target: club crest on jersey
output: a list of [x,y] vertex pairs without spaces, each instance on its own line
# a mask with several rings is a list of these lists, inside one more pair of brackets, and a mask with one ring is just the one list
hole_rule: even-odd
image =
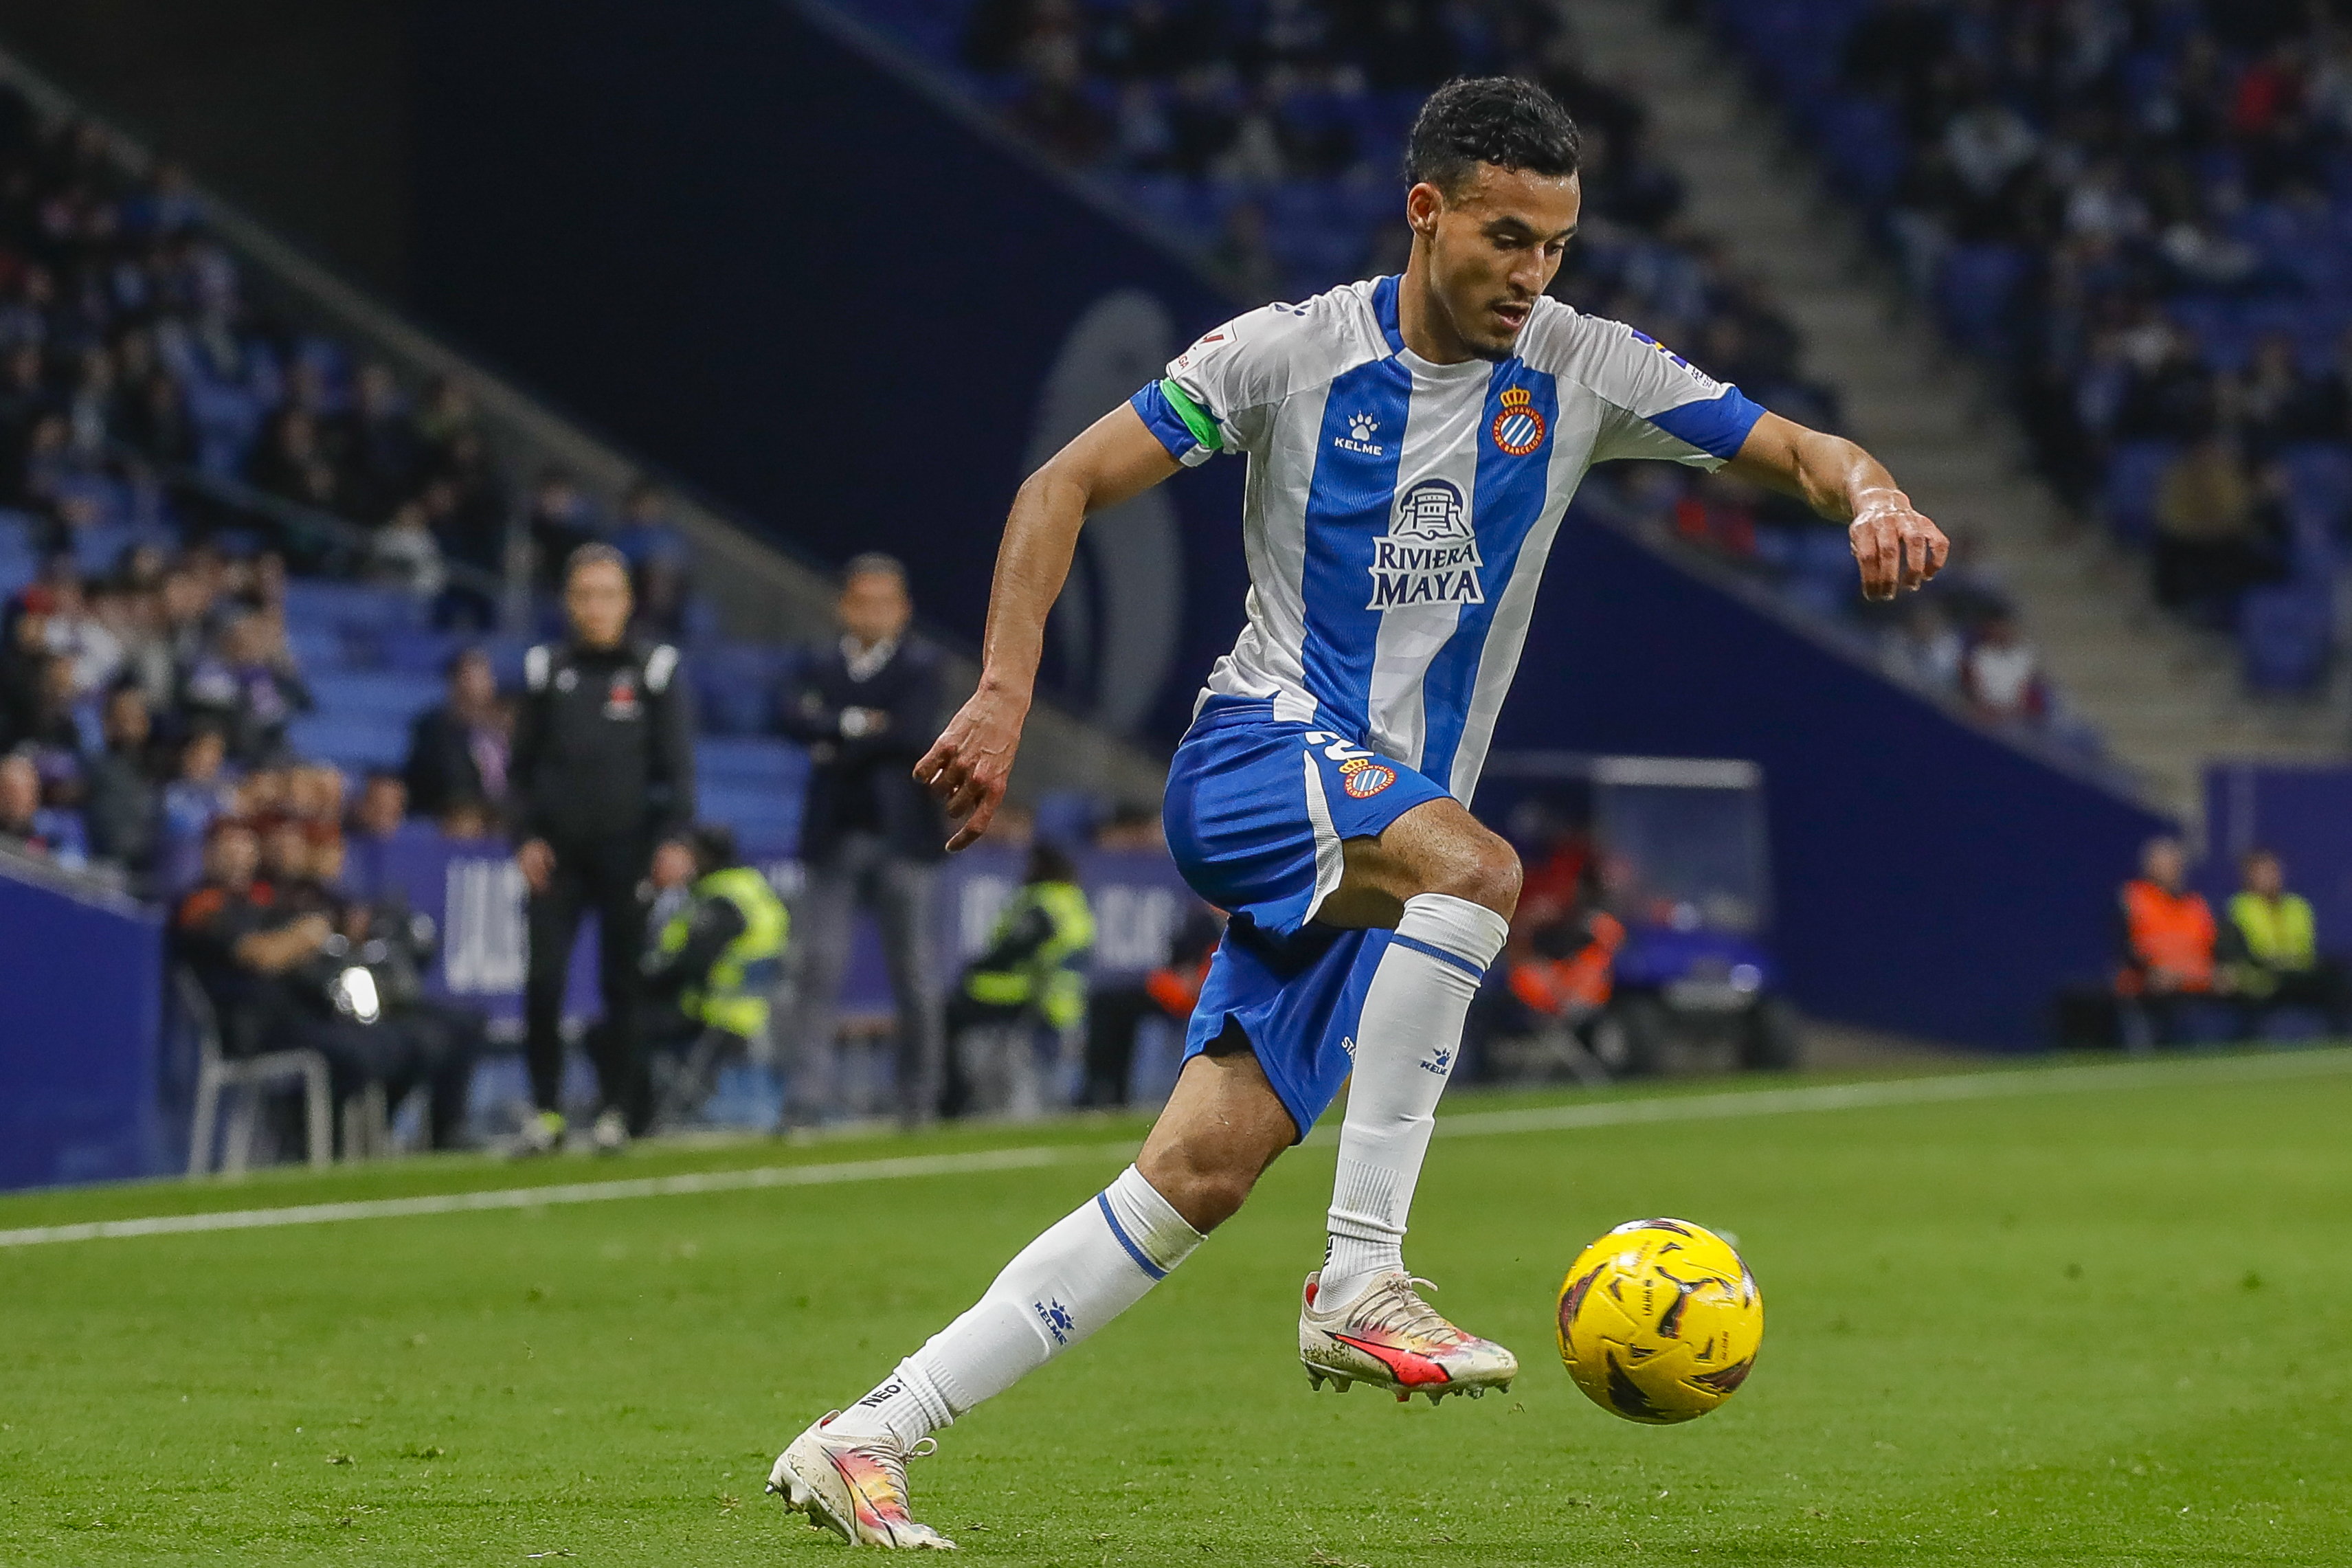
[[1512,387],[1501,393],[1502,408],[1489,429],[1496,447],[1507,455],[1520,458],[1535,451],[1543,444],[1548,427],[1543,415],[1532,406],[1532,394],[1525,388]]
[[1445,479],[1431,479],[1418,482],[1398,498],[1388,534],[1373,541],[1374,557],[1369,569],[1373,584],[1368,609],[1384,611],[1418,605],[1484,603],[1479,574],[1482,563],[1460,489]]
[[1391,767],[1362,758],[1352,758],[1339,763],[1344,792],[1353,799],[1367,799],[1379,794],[1395,783],[1398,775]]

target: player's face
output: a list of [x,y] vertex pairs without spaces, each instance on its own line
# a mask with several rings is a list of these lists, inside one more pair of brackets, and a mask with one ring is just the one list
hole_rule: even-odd
[[1408,196],[1408,219],[1426,245],[1432,293],[1462,346],[1476,357],[1498,361],[1511,357],[1536,299],[1554,278],[1579,222],[1581,195],[1578,176],[1554,177],[1480,163],[1472,177],[1450,195],[1430,184],[1416,185]]

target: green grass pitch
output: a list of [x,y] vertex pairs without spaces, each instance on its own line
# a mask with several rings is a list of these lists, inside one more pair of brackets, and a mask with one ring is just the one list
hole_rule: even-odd
[[[2352,1054],[2324,1052],[2120,1072],[2113,1089],[1444,1138],[1433,1148],[1408,1251],[1450,1315],[1517,1348],[1526,1370],[1509,1396],[1404,1406],[1370,1392],[1311,1394],[1292,1352],[1297,1287],[1317,1258],[1332,1152],[1312,1143],[1278,1162],[1251,1206],[1125,1320],[954,1428],[913,1472],[919,1507],[976,1558],[1061,1564],[2345,1564],[2351,1562]],[[856,1396],[973,1297],[1006,1256],[1108,1180],[1139,1121],[942,1133],[923,1151],[1066,1144],[1061,1163],[978,1173],[0,1248],[0,1563],[761,1564],[829,1562],[842,1548],[761,1495],[767,1464],[803,1422]],[[1549,1316],[1559,1274],[1580,1246],[1616,1221],[1673,1214],[1735,1233],[1764,1287],[1769,1327],[1758,1373],[1721,1412],[1680,1428],[1636,1427],[1588,1405],[1555,1360]],[[344,1173],[22,1196],[0,1202],[0,1227],[898,1154],[906,1142],[873,1142],[643,1151],[614,1164],[416,1161]],[[1450,1114],[1570,1098],[1454,1099]],[[1721,1092],[1722,1085],[1614,1090],[1620,1098]]]

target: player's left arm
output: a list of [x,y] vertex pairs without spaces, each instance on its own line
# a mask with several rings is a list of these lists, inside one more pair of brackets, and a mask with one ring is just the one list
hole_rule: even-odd
[[1727,469],[1801,500],[1823,518],[1848,523],[1850,546],[1859,565],[1864,596],[1877,600],[1892,599],[1899,590],[1916,588],[1935,576],[1946,562],[1949,542],[1940,528],[1916,510],[1885,468],[1857,444],[1767,412],[1756,422]]

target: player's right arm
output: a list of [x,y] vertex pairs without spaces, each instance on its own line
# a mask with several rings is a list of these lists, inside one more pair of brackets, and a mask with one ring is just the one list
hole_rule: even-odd
[[1179,471],[1181,465],[1131,403],[1109,412],[1069,443],[1024,482],[1011,510],[997,559],[982,645],[982,670],[977,689],[916,765],[915,776],[942,800],[956,828],[946,847],[959,851],[982,837],[1003,800],[1033,696],[1047,616],[1067,577],[1080,529],[1088,514],[1123,502]]

